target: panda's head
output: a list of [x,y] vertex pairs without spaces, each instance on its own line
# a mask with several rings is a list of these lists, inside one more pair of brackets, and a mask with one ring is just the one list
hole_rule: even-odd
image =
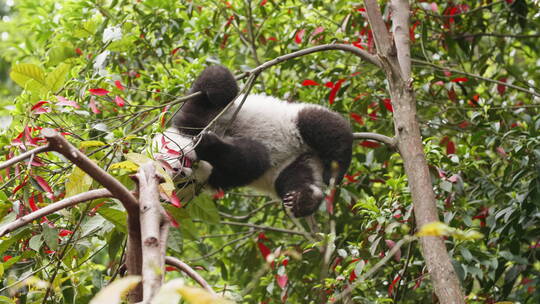
[[183,134],[173,128],[169,128],[164,132],[155,136],[153,142],[154,149],[157,149],[157,153],[154,153],[154,158],[161,163],[164,168],[172,177],[175,183],[179,184],[191,182],[202,182],[206,181],[211,172],[211,165],[204,161],[199,161],[195,149],[195,143],[192,136]]

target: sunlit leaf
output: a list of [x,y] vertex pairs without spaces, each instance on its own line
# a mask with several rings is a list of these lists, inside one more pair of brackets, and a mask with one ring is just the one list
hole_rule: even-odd
[[128,276],[123,278],[116,280],[100,291],[90,302],[90,304],[117,304],[121,303],[122,298],[141,281],[141,277],[137,276]]

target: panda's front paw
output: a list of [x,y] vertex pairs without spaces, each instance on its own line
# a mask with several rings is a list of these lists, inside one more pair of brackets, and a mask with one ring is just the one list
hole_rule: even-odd
[[285,194],[283,198],[283,204],[284,208],[294,213],[294,211],[297,206],[300,193],[296,191],[290,191]]
[[218,135],[211,131],[206,131],[198,136],[195,140],[195,151],[197,155],[200,159],[207,159],[212,155],[209,155],[219,151],[219,147],[222,141]]

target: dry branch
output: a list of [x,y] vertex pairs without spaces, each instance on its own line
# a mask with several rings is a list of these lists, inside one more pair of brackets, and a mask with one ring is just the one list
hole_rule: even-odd
[[174,266],[183,272],[199,284],[199,285],[212,294],[215,295],[215,293],[209,284],[193,269],[188,265],[180,260],[176,258],[168,256],[166,256],[165,259],[165,263],[168,265]]
[[41,146],[32,150],[27,151],[4,162],[0,164],[0,169],[3,169],[11,166],[16,163],[32,157],[39,153],[46,152],[51,150],[48,144],[44,146]]
[[164,276],[163,272],[165,263],[164,256],[164,251],[162,245],[166,245],[166,241],[162,237],[164,233],[166,239],[167,230],[163,231],[162,227],[166,222],[164,211],[159,202],[159,193],[158,186],[160,178],[156,173],[155,168],[151,161],[142,165],[136,175],[139,187],[140,217],[140,226],[142,246],[142,254],[143,258],[142,273],[143,297],[143,302],[149,302],[162,285]]
[[106,188],[123,204],[128,213],[138,213],[138,204],[137,200],[126,187],[125,187],[116,179],[101,168],[85,155],[73,146],[57,132],[52,129],[46,128],[41,131],[41,134],[48,140],[50,148],[55,151],[60,153],[80,168]]
[[[61,153],[65,157],[84,171],[95,180],[109,190],[111,194],[121,202],[128,213],[128,240],[126,258],[126,264],[129,275],[141,275],[142,269],[142,257],[140,227],[139,217],[138,202],[128,189],[124,187],[121,183],[97,165],[85,155],[73,146],[55,130],[47,128],[41,131],[42,135],[48,140],[51,150]],[[129,295],[130,301],[134,302],[138,302],[142,300],[142,288],[136,287]]]
[[79,203],[100,198],[113,197],[110,191],[106,189],[96,189],[69,197],[57,202],[51,204],[47,206],[37,210],[1,227],[0,228],[0,237],[33,221],[62,209],[73,206]]
[[385,144],[392,148],[396,148],[396,141],[395,139],[381,134],[368,132],[357,132],[353,133],[353,138],[356,140],[361,139],[365,139],[374,140]]

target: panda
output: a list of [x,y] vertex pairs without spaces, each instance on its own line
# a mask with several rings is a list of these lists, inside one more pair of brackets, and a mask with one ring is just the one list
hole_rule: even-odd
[[[349,123],[339,114],[319,105],[303,103],[291,103],[268,96],[255,94],[238,96],[239,90],[235,77],[228,69],[222,66],[211,66],[206,68],[194,82],[189,93],[203,92],[197,96],[187,100],[173,118],[171,127],[154,139],[159,149],[158,157],[166,161],[176,181],[192,181],[184,184],[198,184],[216,190],[227,190],[232,188],[246,186],[282,200],[283,206],[292,212],[295,217],[309,216],[317,210],[324,198],[323,188],[334,178],[337,183],[342,179],[351,162],[353,137]],[[201,132],[212,121],[210,128]]]

